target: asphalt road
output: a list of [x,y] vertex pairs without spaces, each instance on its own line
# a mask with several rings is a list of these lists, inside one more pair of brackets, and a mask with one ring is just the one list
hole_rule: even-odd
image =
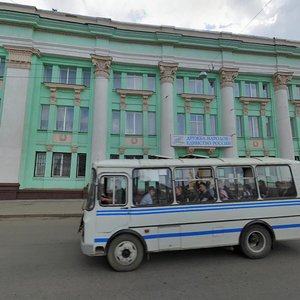
[[270,256],[261,260],[250,260],[227,248],[220,248],[173,252],[152,254],[149,261],[145,261],[138,270],[127,273],[119,273],[112,271],[103,257],[88,257],[81,254],[79,245],[80,237],[77,231],[79,218],[50,219],[26,218],[24,219],[0,219],[0,299],[28,299],[32,300],[41,299],[153,299],[262,299],[287,299],[291,300],[300,298],[300,241],[293,241],[277,243]]

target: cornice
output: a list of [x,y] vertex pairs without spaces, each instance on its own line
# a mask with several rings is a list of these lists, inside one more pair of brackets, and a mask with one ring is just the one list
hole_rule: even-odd
[[68,13],[39,10],[34,7],[8,3],[0,3],[0,25],[5,23],[23,26],[29,26],[36,30],[45,30],[68,34],[81,35],[92,38],[103,37],[111,39],[121,40],[125,42],[135,42],[176,45],[182,47],[191,47],[224,50],[227,51],[258,53],[269,55],[277,55],[300,56],[300,42],[245,35],[220,32],[201,31],[177,28],[169,26],[157,26],[113,21],[112,19],[83,16]]

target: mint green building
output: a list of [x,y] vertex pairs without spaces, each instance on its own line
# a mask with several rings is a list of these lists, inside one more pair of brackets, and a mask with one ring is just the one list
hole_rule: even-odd
[[300,42],[225,33],[196,31],[170,27],[123,23],[101,18],[95,18],[50,11],[39,10],[34,7],[4,3],[0,4],[0,199],[30,198],[81,197],[84,187],[88,184],[90,164],[93,160],[147,158],[157,155],[172,157],[183,157],[189,155],[203,155],[213,157],[258,157],[267,156],[300,159]]

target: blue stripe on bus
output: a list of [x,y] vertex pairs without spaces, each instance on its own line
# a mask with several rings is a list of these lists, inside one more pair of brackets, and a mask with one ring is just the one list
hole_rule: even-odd
[[242,228],[234,228],[230,229],[224,229],[216,230],[200,231],[194,232],[170,233],[158,234],[148,235],[143,236],[145,240],[159,238],[157,239],[166,238],[184,237],[199,236],[204,235],[221,234],[230,233],[241,232]]
[[300,226],[300,224],[286,224],[282,225],[275,225],[271,227],[276,230],[277,229],[284,229],[295,228],[299,228]]
[[146,210],[148,209],[130,209],[125,211],[123,210],[99,210],[96,212],[96,216],[114,216],[137,215],[144,215],[167,214],[192,212],[211,211],[226,210],[249,209],[258,208],[277,207],[296,206],[300,206],[300,201],[293,201],[291,202],[274,202],[268,203],[264,202],[264,203],[246,204],[242,204],[226,205],[227,204],[220,205],[216,205],[210,206],[204,205],[193,207],[189,206],[185,207],[174,207],[176,208],[171,207],[162,210],[158,209],[154,210],[152,209]]
[[[200,236],[207,235],[220,234],[235,233],[239,233],[241,232],[243,228],[231,228],[229,229],[210,230],[204,231],[189,232],[167,233],[158,234],[144,235],[143,237],[145,240],[156,239],[170,238],[185,237]],[[281,225],[273,225],[272,227],[274,230],[283,229],[300,228],[300,224],[283,224]],[[104,243],[108,242],[109,238],[95,238],[94,241],[96,243]]]
[[189,203],[182,205],[175,206],[159,207],[144,207],[142,208],[138,207],[127,209],[122,208],[118,209],[111,209],[107,208],[95,211],[98,213],[106,211],[109,209],[109,212],[118,212],[126,210],[127,211],[135,211],[144,212],[142,211],[150,212],[170,210],[178,210],[194,208],[201,208],[205,205],[206,208],[225,207],[223,206],[230,207],[243,206],[264,205],[268,204],[269,205],[274,203],[275,204],[284,204],[288,203],[291,204],[295,204],[300,203],[300,199],[297,199],[293,200],[287,200],[265,201],[255,201],[251,202],[235,203],[227,203],[217,202],[213,204],[197,204]]

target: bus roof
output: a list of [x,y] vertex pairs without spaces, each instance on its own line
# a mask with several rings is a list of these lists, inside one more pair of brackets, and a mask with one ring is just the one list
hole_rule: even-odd
[[115,159],[98,161],[93,163],[93,167],[98,168],[140,168],[163,167],[174,167],[176,166],[181,167],[188,166],[186,167],[196,166],[194,167],[221,165],[253,165],[276,164],[299,164],[300,162],[298,161],[291,160],[279,158],[264,157],[260,157],[254,158],[219,158],[197,159]]

